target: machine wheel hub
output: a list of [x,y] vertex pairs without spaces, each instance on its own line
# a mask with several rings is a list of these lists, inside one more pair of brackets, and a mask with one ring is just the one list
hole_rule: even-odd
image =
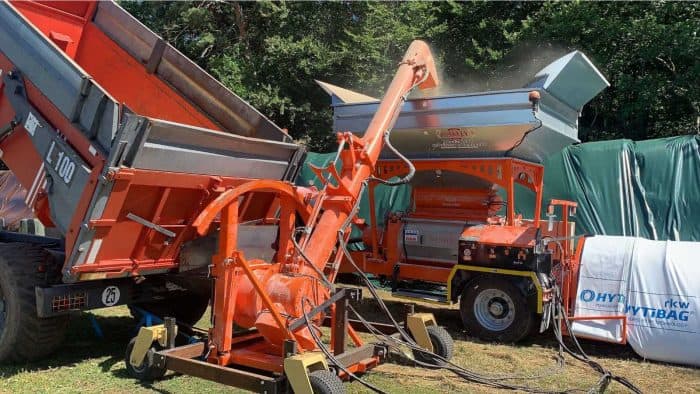
[[515,306],[513,301],[509,295],[498,289],[485,289],[479,293],[474,302],[474,314],[479,324],[491,331],[501,331],[506,329],[512,324],[515,319]]
[[503,300],[497,299],[493,299],[489,301],[489,312],[495,317],[502,317],[507,314],[506,313],[508,308],[506,304],[504,304]]

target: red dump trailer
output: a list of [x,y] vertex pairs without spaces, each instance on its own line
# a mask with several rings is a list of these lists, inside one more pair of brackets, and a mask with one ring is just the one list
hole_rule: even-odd
[[[191,285],[205,276],[216,239],[196,240],[192,221],[220,190],[254,178],[293,181],[305,152],[282,130],[127,13],[114,2],[78,2],[20,1],[0,3],[0,157],[26,191],[25,204],[32,209],[36,218],[60,236],[54,238],[3,231],[0,235],[0,360],[39,358],[59,344],[66,327],[67,312],[124,304],[139,304],[190,322],[197,321],[207,307],[210,291],[209,281]],[[259,223],[274,213],[278,205],[273,195],[257,193],[242,197],[239,221]],[[250,242],[266,242],[257,234]],[[245,225],[240,234],[245,249]]]

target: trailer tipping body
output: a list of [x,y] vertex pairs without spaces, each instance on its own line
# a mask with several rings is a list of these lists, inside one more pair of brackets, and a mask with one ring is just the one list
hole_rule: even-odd
[[[112,2],[5,2],[0,4],[0,67],[2,71],[0,113],[2,159],[27,190],[26,202],[45,225],[54,226],[65,238],[64,282],[163,273],[176,267],[180,247],[195,236],[189,224],[214,195],[213,190],[257,178],[292,181],[304,152],[281,129]],[[244,197],[241,221],[264,218],[273,207],[274,197],[260,193]]]

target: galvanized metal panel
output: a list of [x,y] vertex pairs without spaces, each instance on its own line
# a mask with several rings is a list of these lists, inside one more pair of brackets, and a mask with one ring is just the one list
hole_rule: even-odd
[[147,123],[143,142],[133,154],[130,165],[136,168],[167,171],[250,178],[282,179],[300,146],[294,144],[257,139],[159,120],[140,118]]
[[[572,143],[578,142],[577,133],[577,123],[578,113],[544,91],[540,91],[542,103],[534,115],[528,96],[532,89],[513,90],[448,96],[409,100],[405,103],[392,131],[391,143],[408,157],[413,159],[511,156],[534,162],[541,162],[549,155]],[[363,134],[378,106],[375,102],[356,104],[343,104],[334,106],[334,130]],[[530,139],[537,135],[537,145]],[[390,157],[389,152],[385,152],[384,157]]]
[[86,81],[89,87],[87,95],[81,98],[80,104],[81,108],[79,115],[78,121],[81,131],[88,136],[90,140],[96,141],[104,152],[109,152],[112,146],[112,142],[117,132],[117,127],[119,114],[118,105],[100,88],[90,81]]
[[245,178],[282,179],[289,164],[285,161],[278,161],[233,157],[214,153],[147,142],[134,163],[134,168],[195,174],[201,174]]
[[[45,96],[52,102],[65,117],[70,119],[80,126],[80,131],[91,137],[89,130],[94,125],[97,131],[94,137],[103,151],[108,152],[115,134],[118,114],[117,105],[109,95],[93,83],[85,72],[40,32],[33,27],[12,5],[6,2],[0,2],[0,50],[29,81]],[[84,91],[88,93],[87,97],[81,96]]]
[[610,84],[602,74],[581,51],[573,51],[550,64],[536,74],[533,82],[526,87],[542,88],[572,108],[580,111],[583,106],[597,95]]
[[[257,110],[224,86],[200,67],[170,45],[166,45],[161,55],[157,48],[161,38],[113,2],[100,2],[94,20],[95,24],[126,51],[136,58],[154,68],[155,74],[173,87],[211,119],[226,131],[241,135],[277,141],[291,141],[290,137]],[[156,55],[158,59],[151,58]]]
[[436,261],[457,264],[458,242],[466,223],[462,221],[447,221],[426,219],[406,218],[402,231],[402,236],[399,240],[401,250],[406,252],[408,259]]
[[[272,245],[276,242],[279,229],[278,225],[248,225],[242,224],[238,226],[237,249],[242,252],[244,256],[248,261],[257,259],[268,262],[272,260],[276,252]],[[183,244],[179,259],[179,272],[183,272],[205,267],[211,264],[213,255],[218,251],[218,234],[194,239]]]
[[78,204],[89,179],[91,169],[74,150],[51,126],[49,122],[45,120],[39,111],[28,102],[22,78],[18,75],[11,76],[4,76],[4,95],[12,106],[24,129],[16,132],[27,132],[36,151],[42,158],[42,163],[34,179],[34,183],[28,191],[29,195],[27,201],[29,206],[33,206],[34,200],[41,190],[45,190],[48,196],[51,215],[51,219],[62,234],[66,233],[77,208]]

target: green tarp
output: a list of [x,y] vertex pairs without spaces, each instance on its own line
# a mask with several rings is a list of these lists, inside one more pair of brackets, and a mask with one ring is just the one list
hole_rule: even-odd
[[[681,136],[636,142],[629,140],[616,140],[587,143],[568,147],[545,162],[545,189],[543,198],[545,202],[553,198],[568,199],[579,203],[576,219],[578,233],[635,236],[658,240],[700,241],[700,154],[697,136]],[[525,216],[531,216],[531,210],[526,210],[533,199],[523,195],[517,202]]]
[[[630,140],[614,140],[588,143],[570,146],[545,161],[545,190],[543,194],[543,207],[553,198],[577,201],[579,205],[575,219],[578,233],[636,236],[661,240],[700,240],[700,159],[699,138],[693,135],[635,142]],[[381,222],[388,211],[406,210],[410,201],[410,187],[403,186],[396,188],[379,187],[376,194],[377,202],[377,216]],[[516,211],[526,218],[533,216],[534,197],[528,190],[516,190]],[[324,166],[335,154],[318,154],[310,153],[306,162]],[[298,184],[306,184],[316,178],[307,167],[300,172]],[[368,203],[365,195],[362,201],[361,217],[368,219]]]
[[[382,185],[378,185],[375,189],[375,208],[377,215],[377,219],[379,226],[383,226],[386,215],[390,212],[405,211],[410,203],[411,190],[409,185],[403,185],[392,187]],[[310,164],[320,167],[326,167],[335,157],[335,153],[324,154],[310,153],[306,156],[306,161],[299,174],[296,182],[298,185],[309,186],[312,184],[320,189],[321,183],[308,166]],[[370,221],[368,194],[366,191],[361,199],[360,211],[358,215],[369,223]],[[355,230],[352,235],[354,237],[360,236],[359,231]]]

